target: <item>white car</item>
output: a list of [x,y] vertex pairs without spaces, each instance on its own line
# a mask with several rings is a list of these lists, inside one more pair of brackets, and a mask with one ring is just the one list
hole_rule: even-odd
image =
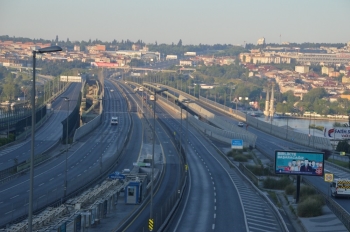
[[111,125],[118,125],[118,117],[112,117],[111,120]]
[[242,122],[238,122],[238,124],[236,124],[240,127],[243,127],[244,125],[244,123]]

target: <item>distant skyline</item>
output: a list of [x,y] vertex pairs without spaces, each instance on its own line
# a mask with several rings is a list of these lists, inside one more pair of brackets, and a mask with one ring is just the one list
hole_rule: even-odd
[[121,1],[104,0],[98,1],[88,0],[58,1],[36,0],[29,1],[25,0],[8,1],[2,0],[0,4],[0,35],[52,40],[58,35],[59,40],[84,41],[97,39],[110,42],[115,39],[119,41],[128,39],[134,42],[140,39],[146,43],[176,43],[181,39],[184,45],[195,44],[226,44],[241,45],[245,42],[255,44],[259,38],[265,37],[267,43],[293,42],[298,43],[308,42],[315,43],[347,43],[350,39],[350,32],[349,28],[350,16],[349,12],[350,6],[350,0],[339,0],[335,1],[325,0],[278,0],[244,0],[220,0],[214,1],[204,0],[200,1],[188,0],[167,1],[157,0],[143,0]]

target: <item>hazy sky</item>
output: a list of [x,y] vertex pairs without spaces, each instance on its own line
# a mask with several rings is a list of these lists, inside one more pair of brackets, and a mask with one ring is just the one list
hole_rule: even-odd
[[0,0],[0,35],[34,38],[53,39],[58,35],[59,40],[71,39],[69,41],[96,39],[107,41],[127,39],[134,41],[140,39],[147,43],[177,43],[181,38],[184,44],[207,44],[224,43],[231,44],[256,43],[258,38],[265,37],[267,43],[292,42],[308,42],[345,43],[350,41],[350,0],[210,0],[179,0],[175,1],[159,0],[64,0],[57,1],[47,0]]

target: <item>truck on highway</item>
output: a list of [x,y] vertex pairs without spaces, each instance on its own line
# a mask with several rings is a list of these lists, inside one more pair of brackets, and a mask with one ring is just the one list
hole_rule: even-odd
[[330,184],[331,192],[332,197],[350,197],[350,179],[334,179],[332,183]]

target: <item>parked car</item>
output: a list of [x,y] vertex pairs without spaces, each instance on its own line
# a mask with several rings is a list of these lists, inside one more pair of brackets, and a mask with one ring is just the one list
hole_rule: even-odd
[[238,124],[236,124],[240,127],[243,127],[244,125],[244,123],[242,122],[238,122]]

